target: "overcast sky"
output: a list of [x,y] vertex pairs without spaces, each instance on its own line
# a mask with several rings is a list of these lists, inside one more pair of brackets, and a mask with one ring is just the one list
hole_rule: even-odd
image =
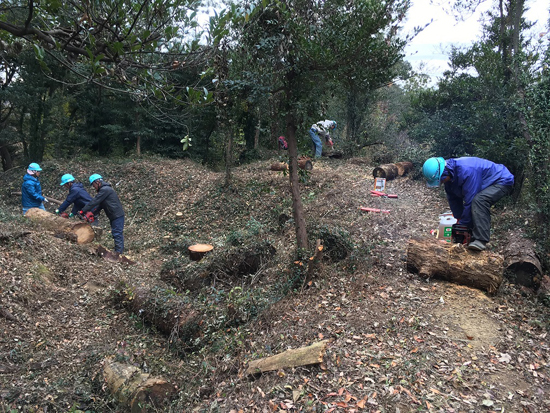
[[[409,32],[413,27],[426,25],[433,17],[433,23],[417,36],[406,49],[407,59],[416,70],[421,62],[425,62],[428,66],[423,71],[431,76],[433,81],[442,76],[443,71],[447,69],[448,57],[445,53],[445,49],[449,49],[450,45],[461,46],[469,45],[481,36],[481,25],[479,21],[480,11],[463,22],[456,23],[453,18],[442,11],[440,7],[430,5],[430,0],[413,0],[413,4],[408,14],[408,20],[405,27]],[[526,0],[526,6],[532,8],[526,14],[527,19],[537,23],[533,33],[539,34],[546,31],[547,23],[549,15],[550,1],[546,0]],[[487,0],[484,8],[479,9],[484,10],[494,2]]]

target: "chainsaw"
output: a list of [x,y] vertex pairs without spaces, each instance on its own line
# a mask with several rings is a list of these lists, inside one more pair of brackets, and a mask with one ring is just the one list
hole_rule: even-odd
[[466,226],[457,223],[452,225],[451,239],[453,243],[457,243],[466,245],[470,243],[472,234],[470,229]]
[[83,219],[90,223],[93,223],[95,220],[94,214],[90,211],[84,213],[81,211],[79,211],[79,214],[82,218]]

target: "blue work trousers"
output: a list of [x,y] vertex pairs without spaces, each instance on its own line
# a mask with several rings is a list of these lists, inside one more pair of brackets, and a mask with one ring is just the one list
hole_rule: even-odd
[[309,130],[309,134],[311,138],[313,143],[314,155],[316,158],[322,156],[322,142],[319,136],[316,131],[312,128]]
[[110,221],[111,229],[111,233],[113,237],[114,241],[114,248],[115,252],[122,254],[124,250],[124,241],[123,232],[125,216],[122,216]]

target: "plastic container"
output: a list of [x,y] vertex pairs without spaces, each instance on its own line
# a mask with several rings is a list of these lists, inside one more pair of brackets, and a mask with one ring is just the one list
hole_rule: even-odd
[[438,234],[437,239],[443,239],[450,243],[452,236],[452,225],[456,223],[457,221],[453,216],[451,212],[447,212],[440,215],[440,221],[438,229]]

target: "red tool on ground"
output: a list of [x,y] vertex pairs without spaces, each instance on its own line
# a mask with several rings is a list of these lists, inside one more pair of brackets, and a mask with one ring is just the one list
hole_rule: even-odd
[[376,197],[381,197],[394,198],[398,198],[398,195],[396,194],[387,194],[383,192],[374,190],[371,190],[371,196]]
[[389,214],[390,212],[390,210],[385,210],[374,208],[365,207],[361,207],[360,210],[366,212],[386,213]]

